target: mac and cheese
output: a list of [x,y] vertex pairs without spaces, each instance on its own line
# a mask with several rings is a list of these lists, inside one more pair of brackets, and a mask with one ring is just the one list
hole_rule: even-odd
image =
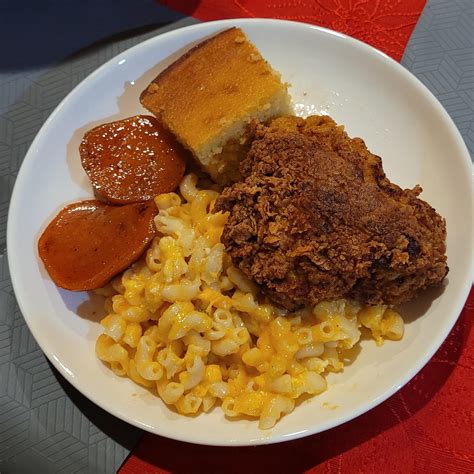
[[211,212],[219,192],[197,189],[195,175],[186,175],[180,185],[180,194],[168,193],[154,198],[160,212],[155,219],[158,235],[144,257],[99,292],[105,295],[107,316],[101,322],[105,332],[97,339],[96,351],[99,358],[108,364],[117,375],[130,377],[136,383],[155,390],[162,400],[183,415],[210,411],[217,403],[228,417],[248,416],[258,418],[260,429],[270,429],[282,415],[292,412],[298,398],[306,394],[317,395],[326,389],[325,373],[344,369],[344,352],[359,342],[362,326],[370,330],[377,343],[381,344],[384,338],[399,339],[403,336],[403,321],[397,312],[384,306],[364,307],[353,301],[343,300],[326,302],[291,313],[273,305],[260,294],[256,285],[245,277],[232,263],[219,240],[228,215]]

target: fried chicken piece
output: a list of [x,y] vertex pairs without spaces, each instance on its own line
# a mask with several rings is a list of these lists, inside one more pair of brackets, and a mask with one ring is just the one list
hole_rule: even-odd
[[215,210],[231,211],[221,239],[235,265],[257,282],[272,300],[289,309],[343,297],[356,299],[364,303],[396,305],[414,298],[418,291],[441,282],[448,272],[445,243],[446,233],[445,220],[428,204],[416,197],[423,191],[419,186],[404,190],[389,181],[383,171],[381,158],[370,153],[361,138],[349,138],[342,128],[327,116],[312,116],[305,120],[297,117],[285,117],[274,120],[268,126],[255,124],[253,144],[240,169],[244,180],[225,189],[216,204]]

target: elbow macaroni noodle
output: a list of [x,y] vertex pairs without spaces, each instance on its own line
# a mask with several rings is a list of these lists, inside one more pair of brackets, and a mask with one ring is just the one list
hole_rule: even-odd
[[158,235],[144,256],[99,293],[107,296],[105,306],[108,315],[100,322],[105,329],[96,342],[96,353],[117,375],[129,377],[138,384],[156,391],[163,401],[185,415],[209,411],[217,403],[228,417],[248,416],[258,418],[260,429],[269,429],[285,414],[290,413],[301,396],[319,394],[327,388],[325,373],[344,369],[344,352],[359,342],[362,326],[370,330],[378,345],[386,338],[397,340],[403,336],[403,322],[399,314],[385,306],[363,306],[348,300],[325,302],[290,314],[273,305],[260,294],[256,285],[234,267],[220,240],[227,214],[211,212],[219,192],[197,189],[195,175],[186,175],[180,185],[180,195],[173,193],[161,194],[154,199],[160,212],[155,219]]

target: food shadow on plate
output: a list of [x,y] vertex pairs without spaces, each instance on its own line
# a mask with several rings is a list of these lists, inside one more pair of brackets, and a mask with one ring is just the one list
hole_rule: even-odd
[[449,278],[446,278],[441,285],[431,287],[418,293],[417,297],[411,301],[398,306],[397,309],[404,320],[405,324],[409,324],[415,321],[422,316],[428,313],[430,308],[433,304],[444,292],[446,287],[449,283]]
[[[358,356],[362,350],[362,348],[360,344],[355,344],[351,349],[345,350],[342,354],[342,358],[344,362],[344,368],[347,367],[351,366],[356,360]],[[364,331],[360,331],[362,332],[361,339],[363,339],[364,333]],[[372,337],[369,338],[373,341]]]
[[91,291],[71,291],[60,288],[56,288],[63,302],[64,306],[75,316],[95,324],[92,326],[88,326],[86,337],[89,340],[95,341],[97,334],[97,330],[96,326],[106,315],[104,304],[105,298]]
[[[106,315],[104,304],[105,300],[103,296],[99,295],[92,291],[88,291],[86,299],[76,306],[76,308],[71,308],[77,315],[83,319],[86,319],[92,322],[100,322]],[[72,293],[72,292],[65,290],[61,293]],[[65,298],[63,296],[66,306],[68,304]]]
[[[412,381],[382,404],[353,420],[327,431],[304,438],[277,444],[249,447],[218,447],[195,445],[172,440],[156,435],[146,434],[142,442],[134,450],[134,457],[159,469],[178,474],[188,473],[217,474],[223,473],[230,474],[246,472],[295,474],[308,471],[318,466],[322,471],[331,467],[332,460],[336,460],[335,470],[341,470],[337,457],[350,451],[353,459],[365,455],[356,449],[362,445],[370,446],[372,450],[379,450],[384,441],[377,437],[385,432],[402,426],[427,405],[440,390],[449,390],[445,385],[462,353],[472,323],[465,312],[459,323],[433,358]],[[343,472],[351,472],[347,464]]]
[[75,131],[69,141],[66,148],[66,157],[70,174],[72,181],[91,194],[90,200],[94,198],[91,184],[82,167],[79,149],[82,140],[86,132],[100,125],[123,119],[131,116],[143,114],[148,115],[153,115],[142,106],[139,99],[141,93],[151,82],[156,76],[193,47],[210,37],[215,36],[215,32],[211,34],[202,37],[192,42],[181,48],[149,69],[136,79],[132,81],[126,81],[123,86],[123,91],[121,95],[116,98],[117,104],[118,112],[108,116],[102,117],[87,123]]

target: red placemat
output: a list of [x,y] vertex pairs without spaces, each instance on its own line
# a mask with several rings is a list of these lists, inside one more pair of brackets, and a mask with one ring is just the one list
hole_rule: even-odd
[[474,315],[474,289],[471,294],[459,319],[447,340],[421,372],[401,390],[381,405],[352,421],[328,431],[302,439],[275,445],[239,448],[221,448],[195,445],[174,441],[147,433],[120,470],[120,474],[170,473],[234,474],[267,473],[375,473],[416,473],[425,474],[474,473],[474,395],[473,391],[474,369],[474,332],[472,322]]
[[[360,472],[365,473],[474,473],[474,396],[473,391],[474,369],[474,332],[471,327],[474,314],[474,290],[469,299],[457,324],[444,344],[423,370],[404,388],[381,405],[355,420],[320,434],[283,444],[246,448],[219,448],[187,444],[152,435],[146,434],[120,470],[120,474],[151,473],[300,473]],[[337,30],[367,42],[399,60],[426,0],[295,0],[291,1],[247,0],[161,0],[161,3],[202,20],[243,17],[268,17],[304,21]]]
[[157,0],[162,4],[203,21],[207,21],[228,18],[256,17],[261,18],[274,18],[298,21],[325,27],[344,33],[367,43],[379,49],[399,61],[401,58],[409,38],[424,7],[426,0]]

